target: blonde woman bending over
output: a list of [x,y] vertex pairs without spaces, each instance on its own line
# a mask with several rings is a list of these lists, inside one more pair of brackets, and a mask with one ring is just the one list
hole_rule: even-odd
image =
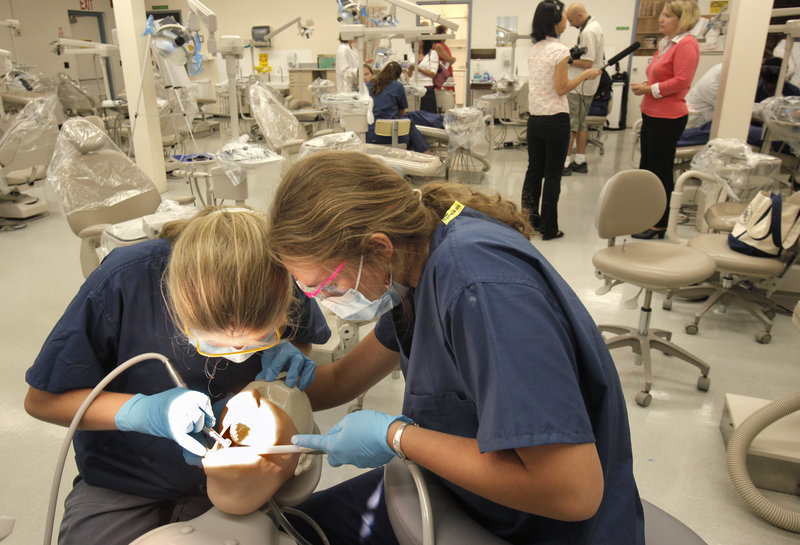
[[313,363],[288,341],[303,347],[326,341],[330,333],[316,304],[304,296],[296,298],[292,279],[267,246],[267,217],[246,208],[203,209],[193,218],[166,226],[161,238],[114,250],[87,279],[54,328],[25,377],[30,387],[24,404],[28,413],[39,419],[67,427],[88,393],[113,369],[134,356],[152,351],[168,357],[189,388],[176,388],[160,361],[143,361],[120,374],[90,406],[73,441],[79,475],[66,501],[59,537],[60,545],[94,543],[127,544],[153,528],[175,521],[192,519],[212,507],[206,493],[206,477],[199,463],[207,448],[200,430],[216,421],[214,410],[258,376],[273,380],[279,371],[289,369],[288,383],[305,387],[314,375]]

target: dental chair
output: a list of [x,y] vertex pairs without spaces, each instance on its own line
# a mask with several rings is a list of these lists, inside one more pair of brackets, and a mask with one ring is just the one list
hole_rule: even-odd
[[[494,148],[494,118],[490,115],[486,115],[480,108],[467,107],[450,109],[444,117],[444,125],[448,135],[448,153],[445,165],[448,180],[456,181],[462,183],[481,183],[486,172],[491,168],[490,158]],[[488,152],[484,154],[478,151],[478,147],[488,142]]]
[[[102,234],[111,225],[155,213],[162,201],[159,191],[148,176],[116,147],[107,134],[91,122],[79,117],[74,117],[65,121],[58,136],[47,176],[47,183],[56,195],[60,196],[62,209],[70,229],[81,239],[80,254],[81,269],[85,277],[101,263],[98,253]],[[194,201],[193,197],[180,200],[187,204]]]
[[[396,458],[384,466],[384,495],[391,524],[400,545],[459,545],[467,544],[478,545],[503,545],[507,542],[490,533],[466,514],[455,496],[426,471],[412,462],[403,462]],[[705,541],[679,520],[651,503],[642,500],[645,524],[645,545],[706,545]]]
[[[250,108],[266,147],[270,150],[284,157],[290,162],[294,162],[302,144],[308,139],[308,134],[301,123],[277,98],[274,91],[261,82],[256,82],[249,87],[248,92]],[[323,129],[313,135],[317,136],[334,133],[333,129]]]
[[22,185],[33,185],[35,181],[43,179],[53,150],[58,132],[57,111],[60,107],[57,98],[55,94],[42,98],[34,99],[28,102],[16,116],[0,140],[0,218],[9,218],[13,220],[29,219],[47,213],[47,205],[44,200],[22,193],[18,187]]
[[[780,257],[754,257],[737,252],[729,248],[727,233],[707,233],[694,236],[688,242],[688,247],[698,250],[714,260],[716,270],[719,275],[719,281],[705,282],[697,288],[710,290],[709,297],[691,321],[686,324],[685,332],[692,335],[698,334],[700,319],[712,308],[719,304],[723,313],[729,303],[734,303],[746,310],[761,322],[764,328],[755,335],[756,342],[767,345],[771,340],[771,329],[774,317],[778,312],[788,314],[787,310],[771,298],[778,286],[780,280],[789,270],[796,260],[800,250],[797,243]],[[789,197],[786,202],[800,205],[800,191]],[[765,295],[756,290],[758,286],[765,287]]]
[[96,101],[88,92],[75,82],[66,73],[58,73],[59,81],[57,88],[57,94],[64,113],[65,117],[96,115],[98,112]]
[[618,325],[598,325],[600,331],[617,334],[605,341],[610,350],[628,345],[636,355],[636,363],[642,365],[645,377],[644,387],[636,396],[636,403],[645,407],[651,403],[652,369],[650,350],[655,349],[678,358],[700,369],[701,374],[697,383],[698,390],[707,391],[710,385],[708,364],[670,341],[672,334],[668,331],[650,328],[652,293],[701,282],[714,274],[715,262],[701,251],[680,245],[651,241],[629,241],[626,237],[619,246],[615,239],[640,232],[655,224],[664,211],[666,200],[661,182],[655,174],[644,170],[627,170],[616,174],[606,182],[601,192],[596,211],[595,224],[600,237],[608,240],[608,247],[594,253],[592,260],[599,277],[605,279],[605,285],[598,293],[605,293],[618,283],[629,283],[639,287],[645,292],[638,327]]

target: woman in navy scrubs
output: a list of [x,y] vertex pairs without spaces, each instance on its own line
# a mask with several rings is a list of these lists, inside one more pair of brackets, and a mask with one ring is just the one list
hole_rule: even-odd
[[[643,513],[633,475],[627,414],[616,369],[594,322],[573,291],[529,241],[532,228],[516,205],[497,196],[488,196],[456,184],[430,183],[417,190],[381,163],[357,152],[330,152],[299,161],[284,177],[271,208],[270,243],[305,293],[344,319],[365,320],[380,316],[374,330],[340,360],[318,369],[313,383],[306,389],[315,411],[349,402],[400,365],[406,380],[402,416],[363,410],[348,415],[324,435],[297,435],[292,442],[325,450],[332,465],[381,466],[395,456],[412,460],[434,473],[460,500],[466,511],[488,530],[512,543],[643,544]],[[375,470],[313,495],[299,507],[321,526],[332,543],[396,543],[382,499],[382,471]]]
[[[245,208],[205,209],[191,219],[166,225],[161,238],[114,250],[87,279],[54,328],[25,377],[30,387],[24,405],[31,416],[67,427],[89,392],[112,370],[130,358],[151,351],[168,357],[189,388],[176,388],[161,361],[147,360],[124,371],[97,397],[85,415],[73,441],[79,474],[67,499],[58,539],[61,545],[95,543],[126,545],[153,528],[172,522],[194,518],[212,506],[205,492],[206,478],[199,461],[206,449],[200,429],[215,422],[213,403],[239,391],[259,375],[272,380],[283,367],[298,369],[297,362],[308,360],[289,340],[306,349],[313,343],[324,343],[331,333],[316,303],[295,292],[290,276],[266,245],[267,217]],[[287,379],[287,385],[305,387],[313,374],[313,366],[306,366],[304,375]]]

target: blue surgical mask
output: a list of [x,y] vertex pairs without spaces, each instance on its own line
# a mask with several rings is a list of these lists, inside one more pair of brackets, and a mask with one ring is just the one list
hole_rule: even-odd
[[357,321],[374,319],[389,311],[400,303],[403,295],[408,289],[392,281],[387,289],[378,300],[371,301],[360,292],[352,288],[348,289],[346,293],[340,296],[333,296],[318,300],[319,304],[323,305],[339,317],[343,319]]
[[235,353],[236,349],[233,347],[218,347],[210,344],[204,341],[198,341],[198,346],[202,352],[199,352],[215,357],[222,357],[234,363],[241,363],[250,358],[255,352]]
[[343,295],[337,296],[317,297],[318,303],[326,307],[340,318],[353,321],[372,320],[389,311],[400,303],[403,295],[407,292],[407,288],[398,284],[391,279],[387,290],[376,300],[372,301],[357,290],[359,284],[363,266],[363,256],[362,254],[359,267],[355,288],[349,288]]

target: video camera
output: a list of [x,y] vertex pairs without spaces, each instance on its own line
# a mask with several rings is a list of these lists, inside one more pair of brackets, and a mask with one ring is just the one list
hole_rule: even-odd
[[570,57],[569,64],[571,64],[574,60],[578,59],[587,52],[587,47],[581,47],[575,44],[570,50]]

